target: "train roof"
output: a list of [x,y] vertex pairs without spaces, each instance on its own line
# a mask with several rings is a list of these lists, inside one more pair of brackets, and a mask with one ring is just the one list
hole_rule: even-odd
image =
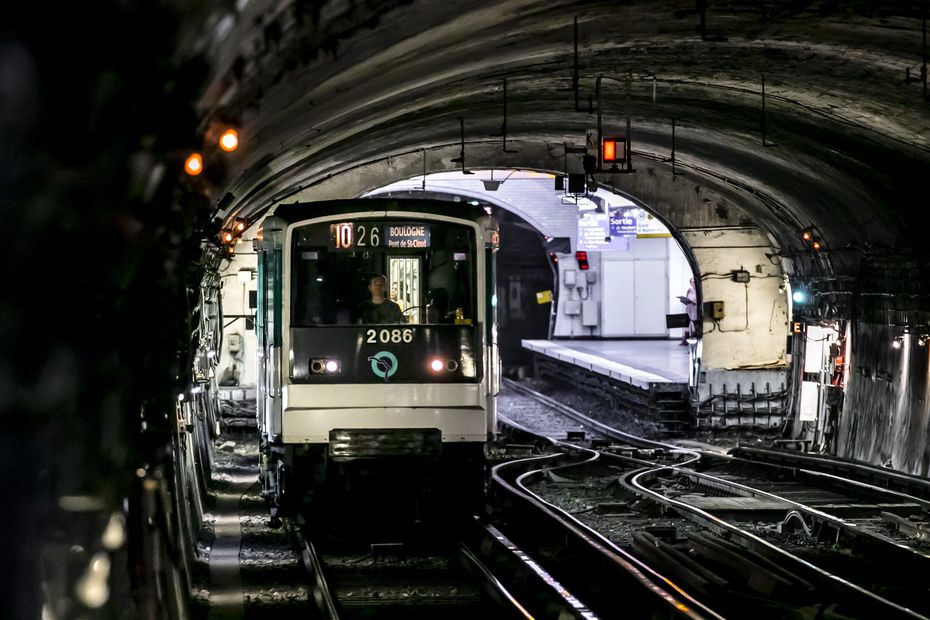
[[487,215],[483,208],[463,202],[413,198],[357,198],[349,199],[312,202],[297,202],[278,205],[273,213],[274,216],[291,223],[312,217],[374,211],[387,211],[396,210],[429,214],[439,214],[474,221]]

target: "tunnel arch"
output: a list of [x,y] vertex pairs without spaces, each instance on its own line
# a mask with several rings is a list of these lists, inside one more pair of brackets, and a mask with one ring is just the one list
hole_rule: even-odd
[[[500,208],[516,214],[543,235],[556,236],[540,221],[533,212],[499,199],[496,192],[484,191],[473,191],[454,187],[452,179],[447,186],[437,182],[437,176],[443,173],[431,173],[398,180],[375,190],[366,192],[362,195],[377,195],[395,186],[406,189],[404,182],[407,181],[411,183],[409,194],[416,195],[419,190],[414,186],[418,178],[431,183],[430,191],[479,199],[492,203]],[[598,188],[606,191],[624,199],[658,219],[670,233],[687,260],[691,274],[697,278],[697,292],[699,305],[701,300],[700,269],[697,260],[687,241],[675,225],[667,220],[663,214],[657,212],[643,200],[611,185],[598,181]],[[490,170],[500,170],[502,176],[521,171],[545,175],[554,179],[555,175],[564,175],[564,171],[548,169],[537,169],[515,168],[495,169]],[[472,172],[483,172],[489,169],[482,166],[471,169]],[[449,169],[444,172],[455,172]]]
[[[667,227],[683,251],[698,282],[698,299],[723,302],[723,308],[742,309],[743,325],[726,327],[729,314],[709,322],[699,321],[707,327],[697,345],[691,383],[696,406],[715,397],[715,389],[726,394],[735,384],[745,383],[745,391],[752,392],[756,385],[776,385],[779,393],[787,389],[787,351],[785,343],[791,310],[785,291],[779,287],[786,277],[781,262],[764,257],[780,255],[780,248],[770,243],[785,231],[767,230],[752,219],[740,200],[758,200],[758,194],[741,195],[741,188],[733,189],[711,177],[690,174],[672,174],[670,164],[634,155],[634,163],[641,170],[635,174],[612,175],[609,179],[599,179],[600,187],[630,199],[657,217]],[[461,170],[462,165],[451,160],[461,155],[459,144],[428,151],[419,150],[351,166],[321,179],[318,183],[295,192],[286,201],[316,200],[360,195],[401,179],[413,179],[434,173]],[[496,170],[520,169],[553,174],[564,171],[565,158],[554,156],[549,144],[518,142],[518,153],[502,153],[499,144],[466,145],[466,161],[482,162],[475,170],[492,167]],[[727,272],[740,270],[752,278],[765,276],[766,283],[753,283],[769,314],[751,307],[748,283],[742,296],[720,285],[732,276],[718,270],[726,235],[737,235],[743,240],[729,251],[742,252],[741,258],[750,261],[748,270],[741,264],[726,265]],[[703,248],[703,258],[693,251],[697,240],[713,239],[712,246]],[[575,162],[575,169],[569,171],[580,171],[580,162]]]

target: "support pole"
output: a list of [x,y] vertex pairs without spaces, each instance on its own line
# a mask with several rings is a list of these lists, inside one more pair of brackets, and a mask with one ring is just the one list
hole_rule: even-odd
[[765,78],[763,72],[762,77],[762,113],[761,120],[762,142],[763,146],[766,146],[766,119],[765,96]]
[[579,87],[578,53],[578,20],[576,15],[574,21],[574,68],[572,84],[573,84],[575,110],[578,111]]
[[706,40],[706,18],[707,0],[697,0],[697,6],[700,17],[699,31],[700,31],[701,40],[704,41]]
[[631,67],[628,72],[627,89],[627,107],[626,130],[625,148],[626,168],[628,171],[632,171],[631,152],[631,119],[632,97],[632,75],[633,71]]
[[602,77],[598,76],[596,80],[596,93],[595,93],[597,104],[597,143],[596,147],[597,155],[597,163],[596,170],[601,172],[603,163],[602,158],[602,116],[601,93],[601,85]]
[[920,68],[920,77],[924,83],[924,101],[927,101],[927,5],[924,3],[924,16],[923,23],[924,21],[923,63]]

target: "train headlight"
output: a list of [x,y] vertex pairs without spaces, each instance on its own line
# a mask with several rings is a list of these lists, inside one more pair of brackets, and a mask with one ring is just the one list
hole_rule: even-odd
[[429,369],[436,374],[444,371],[451,372],[456,372],[459,368],[459,362],[453,359],[432,358],[429,363]]
[[326,358],[309,359],[309,372],[314,375],[325,374],[334,374],[339,372],[341,365],[338,359]]

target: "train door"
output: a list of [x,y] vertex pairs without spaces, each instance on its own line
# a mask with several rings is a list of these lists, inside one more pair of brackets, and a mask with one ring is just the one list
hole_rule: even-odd
[[391,256],[388,260],[388,283],[389,297],[399,305],[409,324],[421,323],[423,305],[421,299],[421,257]]

